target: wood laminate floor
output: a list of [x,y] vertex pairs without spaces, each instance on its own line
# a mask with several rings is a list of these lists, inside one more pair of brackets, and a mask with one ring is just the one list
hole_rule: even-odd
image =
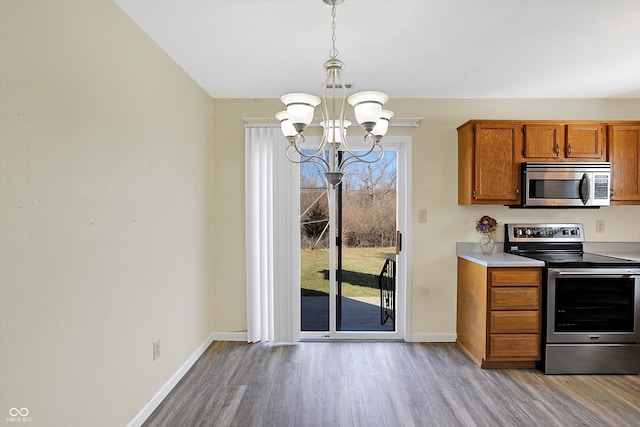
[[483,370],[474,365],[454,343],[433,344],[394,342],[303,342],[290,344],[214,342],[143,426],[278,426],[367,426],[640,426],[640,375],[545,375],[536,370]]

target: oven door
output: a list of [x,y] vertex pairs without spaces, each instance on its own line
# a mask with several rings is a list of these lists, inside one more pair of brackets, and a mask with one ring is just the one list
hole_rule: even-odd
[[546,335],[546,343],[640,343],[640,269],[602,268],[549,268],[547,278]]
[[524,171],[523,186],[524,190],[523,199],[524,206],[605,206],[610,204],[609,172],[595,173],[576,169],[572,171],[551,170],[547,171]]

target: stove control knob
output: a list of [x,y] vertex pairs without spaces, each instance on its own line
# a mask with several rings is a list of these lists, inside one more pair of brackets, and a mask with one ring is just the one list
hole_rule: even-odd
[[526,229],[525,232],[526,235],[529,236],[532,234],[532,230],[530,229]]
[[522,236],[523,233],[521,228],[517,228],[519,229],[516,229],[516,235],[518,236]]

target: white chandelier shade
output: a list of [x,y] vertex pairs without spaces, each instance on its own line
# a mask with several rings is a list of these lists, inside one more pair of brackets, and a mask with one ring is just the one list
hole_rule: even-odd
[[375,137],[381,137],[385,136],[388,130],[389,124],[390,119],[394,116],[394,112],[387,110],[382,110],[381,113],[380,119],[373,128],[371,132]]
[[343,136],[347,134],[346,133],[347,128],[351,125],[351,121],[347,120],[342,121],[342,128],[340,128],[340,120],[324,120],[321,124],[325,131],[327,135],[327,141],[330,143],[341,143],[347,139]]
[[301,132],[312,122],[314,113],[315,107],[319,105],[321,101],[319,97],[312,95],[301,93],[292,93],[281,96],[281,101],[286,105],[289,121],[298,132]]
[[285,109],[285,111],[281,111],[275,115],[276,119],[280,122],[283,135],[288,138],[295,137],[298,133],[293,125],[289,119],[288,113]]
[[380,119],[383,105],[388,101],[388,96],[382,92],[372,91],[367,91],[354,94],[348,98],[348,102],[354,109],[356,120],[367,132],[371,131],[375,125]]

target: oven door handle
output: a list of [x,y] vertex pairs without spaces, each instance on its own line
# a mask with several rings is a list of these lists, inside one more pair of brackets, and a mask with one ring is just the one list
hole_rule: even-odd
[[640,276],[640,272],[636,271],[623,272],[613,273],[604,273],[595,271],[585,272],[564,272],[560,271],[556,273],[557,276],[570,277],[570,276],[581,277],[587,276],[597,278],[628,278]]

